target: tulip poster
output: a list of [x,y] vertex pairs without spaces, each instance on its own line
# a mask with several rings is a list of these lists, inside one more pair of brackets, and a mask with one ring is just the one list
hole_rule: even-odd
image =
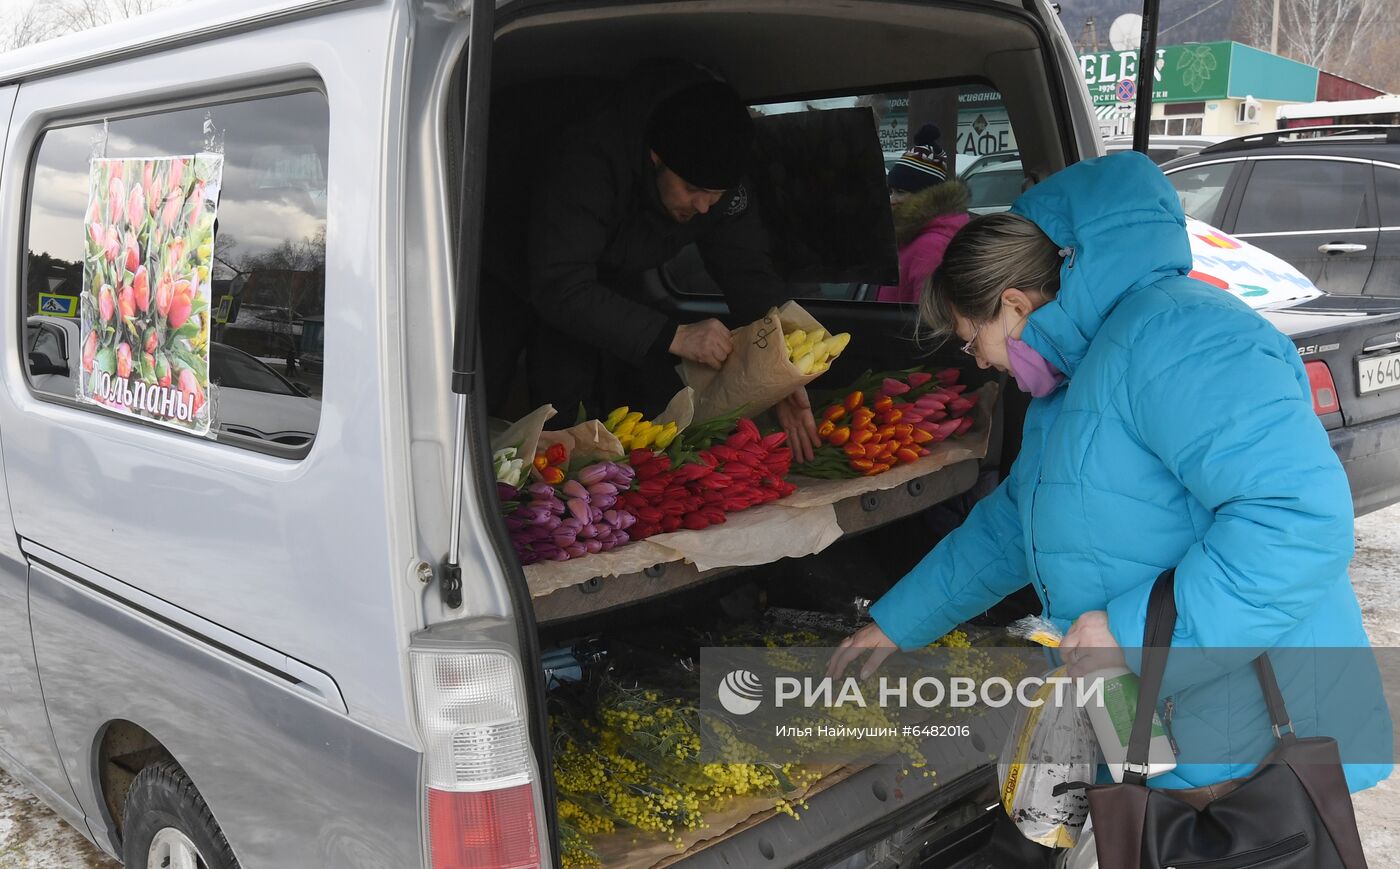
[[212,410],[209,395],[210,272],[213,258],[213,232],[224,160],[218,153],[142,159],[92,159],[90,169],[83,290],[80,301],[82,354],[78,398],[113,411],[197,434],[209,432]]

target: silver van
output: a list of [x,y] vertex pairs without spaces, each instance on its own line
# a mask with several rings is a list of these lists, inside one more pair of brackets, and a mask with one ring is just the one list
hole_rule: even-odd
[[[616,636],[674,614],[677,601],[708,600],[798,569],[826,599],[851,596],[815,559],[736,572],[663,571],[587,583],[533,599],[498,516],[478,353],[476,265],[492,216],[481,203],[493,167],[523,156],[486,151],[487,128],[509,94],[561,78],[614,79],[648,56],[682,57],[720,71],[756,106],[891,94],[881,131],[903,129],[921,112],[943,113],[947,129],[1009,123],[1024,169],[1041,177],[1099,150],[1097,129],[1070,41],[1047,0],[500,0],[495,9],[461,0],[203,0],[0,56],[0,323],[13,342],[0,368],[0,764],[103,850],[129,866],[228,869],[521,867],[559,864],[542,651],[588,633]],[[79,400],[71,377],[85,361],[68,319],[82,284],[90,160],[203,153],[224,155],[208,309],[214,353],[211,430],[199,437]],[[778,815],[688,857],[687,866],[949,865],[986,838],[990,769],[937,767],[936,780],[898,782],[899,768],[873,767],[821,792],[801,821]],[[827,324],[854,333],[849,371],[914,359],[907,310],[857,299],[835,283],[819,285],[803,303]],[[969,461],[883,500],[838,510],[855,546],[974,486],[979,468]],[[724,309],[684,260],[651,276],[658,303],[692,315]],[[546,99],[522,114],[561,110]]]

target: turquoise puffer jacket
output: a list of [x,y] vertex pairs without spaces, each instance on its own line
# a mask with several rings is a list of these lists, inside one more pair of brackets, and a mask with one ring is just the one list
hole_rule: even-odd
[[[1305,370],[1291,341],[1235,297],[1186,276],[1193,262],[1178,197],[1163,175],[1145,156],[1129,152],[1072,165],[1020,197],[1012,210],[1032,220],[1058,245],[1067,249],[1058,297],[1032,314],[1021,337],[1068,376],[1055,393],[1030,403],[1021,452],[1007,479],[870,610],[876,622],[902,649],[923,646],[1027,583],[1033,584],[1047,616],[1063,629],[1085,611],[1106,610],[1113,634],[1138,670],[1149,590],[1161,571],[1176,566],[1174,649],[1242,649],[1237,655],[1182,652],[1169,666],[1161,694],[1173,704],[1172,731],[1183,755],[1178,769],[1150,780],[1154,787],[1193,787],[1247,774],[1273,744],[1266,712],[1249,658],[1262,649],[1369,646],[1346,569],[1353,553],[1353,511],[1346,477],[1312,406]],[[1371,786],[1390,774],[1391,721],[1370,652],[1319,662],[1281,652],[1271,655],[1298,734],[1332,736],[1340,742],[1352,790]]]

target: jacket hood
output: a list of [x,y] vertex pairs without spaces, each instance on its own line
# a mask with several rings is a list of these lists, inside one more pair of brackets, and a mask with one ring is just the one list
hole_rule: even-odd
[[970,194],[965,185],[957,181],[948,181],[925,188],[892,207],[896,244],[901,249],[917,238],[932,220],[945,215],[966,212],[970,201]]
[[1062,251],[1061,284],[1056,298],[1032,313],[1022,338],[1064,373],[1072,376],[1105,319],[1127,293],[1165,277],[1189,273],[1193,263],[1184,217],[1177,194],[1162,172],[1143,154],[1131,151],[1078,162],[1021,195],[1010,210],[1033,221]]

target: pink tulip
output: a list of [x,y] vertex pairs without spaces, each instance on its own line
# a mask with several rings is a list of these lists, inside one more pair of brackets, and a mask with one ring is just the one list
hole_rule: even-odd
[[143,167],[141,186],[146,208],[153,214],[160,200],[156,195],[154,176],[154,162],[146,161]]
[[191,195],[193,203],[190,219],[190,225],[195,225],[200,219],[205,200],[205,190],[206,182],[201,179],[194,184]]
[[154,372],[156,367],[155,358],[151,352],[146,352],[144,355],[144,360],[147,370]]
[[128,378],[132,370],[132,352],[130,346],[124,342],[118,345],[116,352],[117,364],[117,375],[121,378]]
[[91,224],[96,223],[100,223],[101,219],[101,212],[99,200],[93,199],[86,215],[86,223]]
[[98,347],[98,339],[95,331],[89,333],[84,345],[82,357],[82,365],[85,372],[91,373],[94,366],[95,357]]
[[170,170],[169,181],[169,191],[178,194],[183,199],[183,179],[185,160],[177,158],[172,161]]
[[161,218],[161,224],[164,230],[168,230],[173,226],[179,215],[183,202],[182,196],[175,192],[170,192],[166,197]]
[[131,226],[138,226],[143,222],[146,215],[146,206],[143,188],[139,186],[132,186],[127,203],[127,220]]
[[177,237],[170,242],[167,248],[169,256],[170,267],[177,269],[182,259],[185,251],[185,241],[183,237]]
[[933,374],[922,371],[917,371],[910,374],[907,378],[909,385],[916,388],[923,385],[933,378]]
[[136,304],[134,292],[130,285],[125,285],[118,294],[119,308],[123,319],[129,319],[135,316],[136,308]]
[[104,242],[105,255],[109,263],[116,263],[121,252],[121,239],[115,226],[108,226],[105,231]]
[[109,170],[109,177],[119,179],[123,179],[125,165],[124,161],[116,160],[108,161],[110,165]]
[[94,245],[101,249],[104,245],[105,231],[100,221],[95,220],[89,222],[88,229],[90,238]]
[[122,178],[114,172],[109,181],[108,196],[108,205],[109,221],[114,224],[119,222],[123,217],[123,210],[126,204],[126,190]]
[[204,391],[200,386],[194,372],[188,368],[182,368],[179,373],[178,384],[179,392],[185,397],[186,403],[191,404],[193,410],[197,415],[205,400]]
[[168,274],[161,279],[156,291],[156,306],[158,314],[163,317],[168,316],[169,311],[171,306],[173,293],[172,288],[172,280]]
[[103,323],[107,323],[111,321],[116,307],[114,295],[112,289],[109,285],[103,285],[100,289],[98,295],[98,305],[100,318]]
[[135,269],[132,286],[137,307],[143,314],[149,310],[150,302],[149,279],[144,265],[140,265]]
[[[145,350],[148,355],[154,352],[158,343],[156,330],[152,329],[147,335],[147,338],[145,342]],[[154,362],[152,359],[152,367],[154,367]]]

